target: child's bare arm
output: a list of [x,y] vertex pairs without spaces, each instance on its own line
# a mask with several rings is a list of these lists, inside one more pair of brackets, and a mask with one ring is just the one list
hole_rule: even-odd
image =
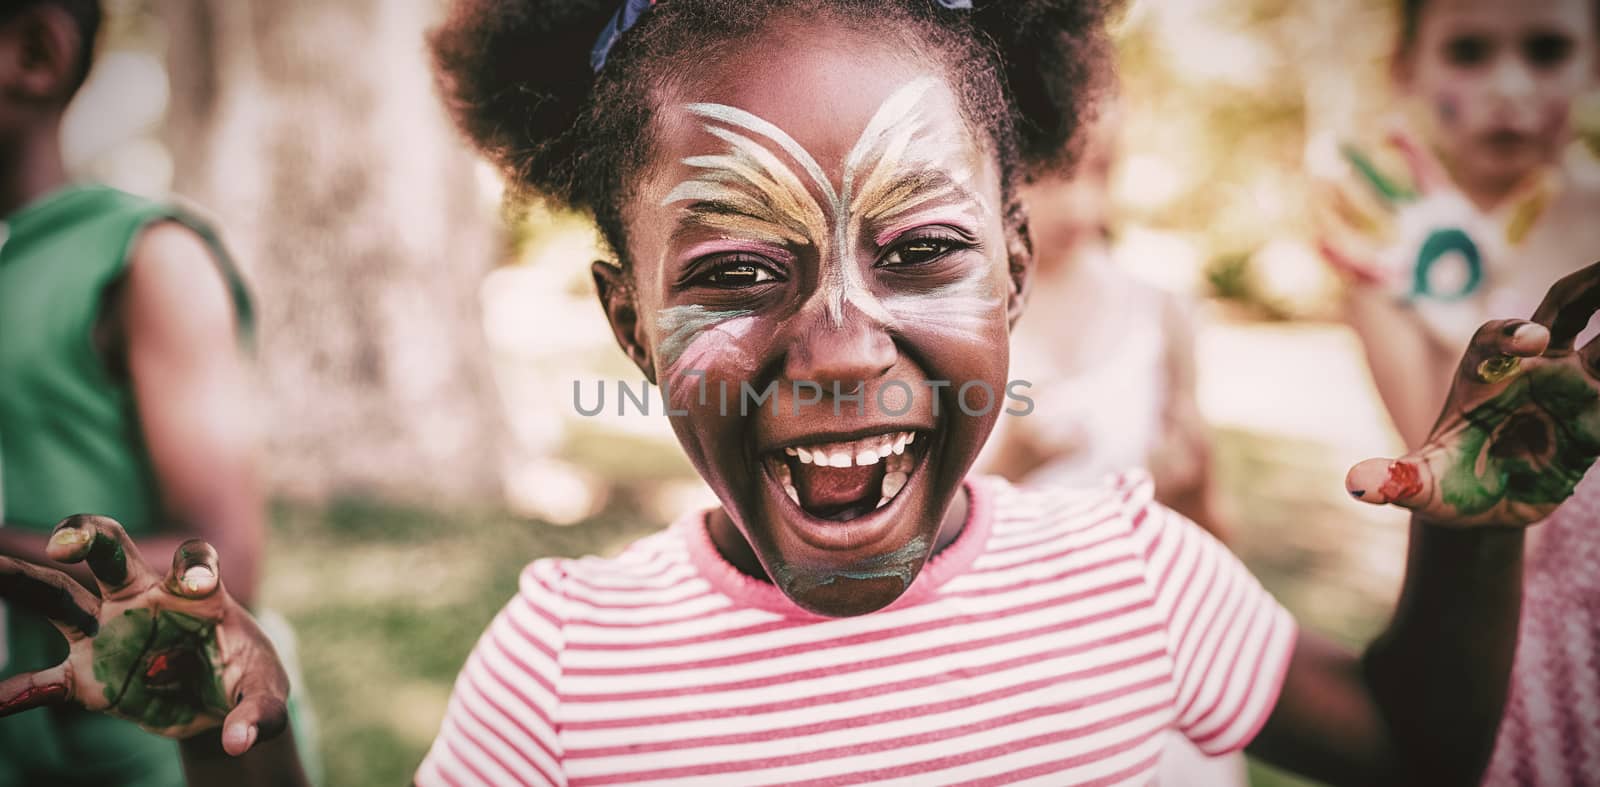
[[246,754],[236,757],[227,753],[216,730],[184,739],[180,746],[187,786],[192,787],[307,787],[309,783],[299,756],[292,727],[286,725],[285,730],[273,739],[256,743]]
[[1175,296],[1164,295],[1160,301],[1164,352],[1162,362],[1166,377],[1166,389],[1163,398],[1159,439],[1150,456],[1149,464],[1158,500],[1197,524],[1225,543],[1229,541],[1228,529],[1216,509],[1213,485],[1211,439],[1208,426],[1198,406],[1193,320]]
[[[228,568],[236,598],[248,605],[253,599],[264,535],[263,500],[254,475],[255,437],[243,357],[234,329],[235,317],[232,303],[210,251],[193,231],[174,223],[162,223],[143,232],[131,252],[127,277],[109,305],[108,324],[114,326],[104,348],[125,366],[135,393],[143,439],[154,463],[164,508],[171,517],[164,532],[139,538],[143,550],[158,562],[165,562],[187,538],[202,537],[217,548]],[[48,563],[42,542],[33,530],[0,528],[0,554],[36,564]],[[82,564],[63,567],[82,586],[93,588],[93,577]]]
[[1351,284],[1346,290],[1343,307],[1346,321],[1360,339],[1378,392],[1398,432],[1408,448],[1420,446],[1428,435],[1450,388],[1457,352],[1444,346],[1432,336],[1412,309],[1372,287]]
[[1302,631],[1286,675],[1280,698],[1263,730],[1250,747],[1251,753],[1300,773],[1339,785],[1476,785],[1488,763],[1505,700],[1515,648],[1521,593],[1522,531],[1454,530],[1418,522],[1412,526],[1407,579],[1393,620],[1362,657],[1316,634]]
[[1396,461],[1369,460],[1350,471],[1350,494],[1373,504],[1395,503],[1414,511],[1407,575],[1394,619],[1362,659],[1309,634],[1299,641],[1278,704],[1251,751],[1295,770],[1340,784],[1476,784],[1490,756],[1508,687],[1520,612],[1523,528],[1543,519],[1568,498],[1600,454],[1600,343],[1574,350],[1573,341],[1600,305],[1599,263],[1558,282],[1531,322],[1504,321],[1481,328],[1458,368],[1444,413],[1420,449]]
[[210,251],[195,232],[175,223],[163,223],[145,230],[133,251],[120,304],[127,364],[143,434],[170,521],[170,543],[146,547],[159,560],[186,537],[203,538],[217,549],[229,573],[230,588],[242,604],[252,604],[264,540],[264,504],[255,474],[256,431],[251,393],[232,300]]

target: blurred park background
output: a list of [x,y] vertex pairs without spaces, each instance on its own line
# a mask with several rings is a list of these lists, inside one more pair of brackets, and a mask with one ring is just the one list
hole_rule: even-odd
[[[436,105],[421,38],[439,9],[430,0],[114,0],[98,66],[70,114],[65,141],[74,171],[141,194],[180,193],[219,219],[261,300],[258,378],[275,500],[265,599],[296,627],[329,786],[404,784],[434,734],[456,671],[484,625],[514,590],[518,568],[538,556],[610,552],[709,498],[677,448],[663,419],[578,417],[570,403],[574,379],[638,379],[606,329],[587,276],[596,236],[582,220],[506,201],[500,180],[461,146]],[[1397,588],[1404,552],[1404,517],[1347,501],[1341,479],[1350,463],[1397,449],[1352,335],[1333,321],[1335,284],[1309,245],[1308,176],[1334,136],[1369,122],[1385,100],[1385,59],[1391,46],[1396,1],[1147,0],[1133,3],[1118,25],[1124,124],[1115,182],[1117,262],[1144,279],[1197,300],[1200,403],[1215,432],[1219,479],[1240,552],[1277,595],[1309,625],[1356,645],[1376,632]],[[1255,784],[1296,784],[1256,767]]]

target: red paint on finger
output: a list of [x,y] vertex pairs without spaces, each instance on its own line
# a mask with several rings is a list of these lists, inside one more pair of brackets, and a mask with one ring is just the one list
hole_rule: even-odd
[[1388,469],[1388,476],[1379,491],[1388,501],[1394,502],[1410,499],[1420,494],[1423,487],[1419,472],[1414,464],[1403,462],[1393,462]]
[[1321,240],[1318,245],[1319,252],[1335,271],[1348,277],[1361,284],[1376,285],[1383,283],[1383,278],[1369,266],[1358,263],[1327,240]]
[[42,705],[56,703],[66,700],[68,696],[67,684],[58,682],[39,686],[31,686],[8,700],[0,701],[0,717]]

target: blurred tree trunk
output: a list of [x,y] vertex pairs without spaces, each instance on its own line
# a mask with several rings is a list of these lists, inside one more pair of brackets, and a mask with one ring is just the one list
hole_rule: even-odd
[[493,197],[484,193],[475,163],[443,116],[428,69],[422,32],[433,20],[434,4],[420,0],[161,0],[172,86],[168,133],[174,157],[174,188],[214,213],[258,296],[261,398],[266,410],[267,473],[276,493],[316,498],[353,491],[409,498],[462,500],[499,492],[499,410],[482,329],[477,288],[500,250]]

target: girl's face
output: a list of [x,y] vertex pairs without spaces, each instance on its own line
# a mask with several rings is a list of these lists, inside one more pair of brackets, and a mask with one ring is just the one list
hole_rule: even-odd
[[700,68],[677,89],[656,97],[655,156],[625,208],[632,270],[595,269],[604,302],[623,348],[656,380],[675,409],[670,422],[692,462],[722,501],[728,521],[712,530],[725,554],[749,547],[767,575],[795,602],[822,615],[855,615],[883,607],[904,592],[937,543],[943,518],[1005,401],[1009,318],[1014,315],[1029,261],[1022,245],[1003,225],[999,171],[986,141],[967,126],[947,82],[933,64],[880,38],[813,22],[777,26],[740,43],[739,51]]
[[1402,78],[1409,92],[1428,107],[1442,153],[1465,182],[1508,187],[1542,164],[1554,160],[1569,137],[1568,115],[1574,98],[1595,87],[1597,49],[1595,0],[1429,0],[1421,12],[1415,43],[1402,63]]

